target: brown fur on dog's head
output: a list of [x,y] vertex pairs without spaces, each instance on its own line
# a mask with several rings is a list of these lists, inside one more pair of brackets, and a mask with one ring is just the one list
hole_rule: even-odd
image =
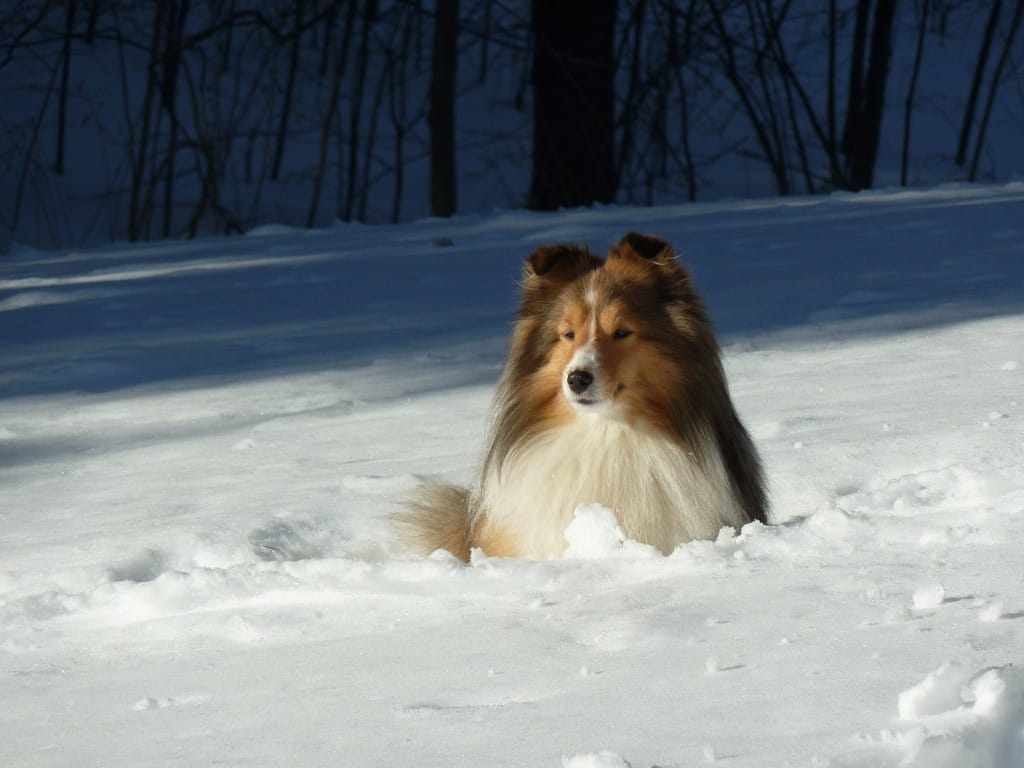
[[541,433],[580,417],[580,409],[565,396],[564,382],[570,359],[587,344],[598,364],[603,396],[614,406],[616,415],[637,426],[663,431],[680,444],[681,449],[698,453],[712,435],[739,497],[751,517],[765,521],[765,500],[756,452],[731,403],[713,331],[688,273],[667,242],[655,236],[630,233],[612,247],[604,261],[583,245],[558,245],[539,247],[526,263],[522,297],[508,360],[499,389],[485,467],[499,468],[508,453]]

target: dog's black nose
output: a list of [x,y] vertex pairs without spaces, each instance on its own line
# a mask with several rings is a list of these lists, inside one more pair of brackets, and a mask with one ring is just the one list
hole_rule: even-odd
[[593,383],[594,377],[590,372],[583,370],[573,370],[568,374],[567,383],[571,391],[576,394],[581,394]]

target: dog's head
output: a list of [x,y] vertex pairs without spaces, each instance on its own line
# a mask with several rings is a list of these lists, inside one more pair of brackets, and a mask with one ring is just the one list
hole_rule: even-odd
[[[522,305],[513,350],[532,384],[545,392],[552,407],[567,419],[583,414],[604,414],[628,418],[636,412],[664,413],[688,373],[694,355],[704,355],[705,337],[710,338],[703,309],[690,284],[690,277],[667,242],[657,237],[630,233],[614,246],[604,262],[586,248],[569,245],[546,246],[535,251],[527,262]],[[718,352],[711,340],[715,361]]]

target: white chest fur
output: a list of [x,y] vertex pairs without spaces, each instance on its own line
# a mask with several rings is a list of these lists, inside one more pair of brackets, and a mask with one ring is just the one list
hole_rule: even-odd
[[599,503],[613,510],[624,533],[630,538],[652,545],[667,554],[680,543],[694,539],[714,539],[723,525],[740,526],[745,521],[716,447],[705,445],[700,459],[653,429],[636,428],[616,419],[598,415],[578,417],[572,424],[545,433],[510,453],[501,469],[483,478],[478,498],[489,522],[511,533],[522,546],[521,555],[536,558],[559,558],[567,545],[563,534],[578,504]]

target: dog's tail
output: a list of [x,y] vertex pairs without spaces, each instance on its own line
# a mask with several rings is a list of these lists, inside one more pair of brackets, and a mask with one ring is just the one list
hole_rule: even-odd
[[432,483],[421,485],[403,505],[404,511],[393,516],[392,521],[402,542],[412,551],[426,556],[437,549],[444,549],[464,561],[468,561],[470,554],[470,530],[469,491],[465,488],[453,485]]

